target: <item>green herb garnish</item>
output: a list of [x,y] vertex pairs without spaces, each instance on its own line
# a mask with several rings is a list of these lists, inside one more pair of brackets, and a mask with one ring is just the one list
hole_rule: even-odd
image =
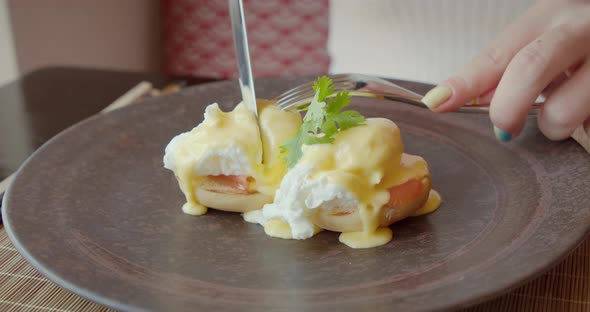
[[287,153],[283,160],[288,163],[289,168],[292,168],[299,160],[302,156],[302,145],[323,144],[332,143],[336,134],[340,131],[348,129],[355,126],[361,125],[366,119],[359,113],[351,110],[341,111],[350,104],[350,96],[348,91],[339,92],[334,96],[334,87],[330,78],[323,76],[317,79],[313,87],[316,93],[311,103],[302,110],[306,111],[301,127],[295,135],[280,148],[281,153]]

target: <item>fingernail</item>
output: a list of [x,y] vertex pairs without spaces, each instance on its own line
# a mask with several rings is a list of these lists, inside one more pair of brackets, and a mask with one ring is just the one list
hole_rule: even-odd
[[494,132],[497,138],[502,142],[507,142],[511,141],[513,135],[505,131],[494,126]]
[[448,100],[452,94],[452,90],[448,87],[444,86],[437,86],[431,90],[422,98],[422,102],[431,109],[433,109],[437,107],[441,104]]

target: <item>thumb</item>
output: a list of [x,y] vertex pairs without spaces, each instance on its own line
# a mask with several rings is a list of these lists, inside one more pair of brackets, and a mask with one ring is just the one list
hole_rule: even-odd
[[571,136],[576,141],[589,153],[590,153],[590,118],[588,118],[583,125],[579,126],[574,132]]

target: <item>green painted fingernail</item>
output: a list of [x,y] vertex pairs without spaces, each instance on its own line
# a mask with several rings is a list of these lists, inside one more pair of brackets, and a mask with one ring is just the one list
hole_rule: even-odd
[[499,127],[494,126],[494,132],[497,138],[502,142],[508,142],[512,140],[512,134],[509,133],[503,130],[498,128]]
[[437,107],[446,101],[450,98],[452,94],[452,90],[448,87],[442,86],[438,86],[429,91],[423,98],[422,101],[428,108],[433,109]]

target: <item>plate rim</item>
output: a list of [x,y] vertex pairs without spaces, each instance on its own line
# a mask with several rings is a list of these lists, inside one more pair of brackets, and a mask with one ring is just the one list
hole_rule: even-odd
[[[115,300],[64,279],[37,260],[21,242],[13,228],[9,210],[13,187],[21,178],[21,172],[42,152],[62,137],[84,125],[108,118],[114,114],[125,114],[129,111],[139,109],[132,105],[114,111],[107,114],[93,115],[78,122],[61,131],[38,148],[23,162],[15,174],[14,180],[7,190],[3,198],[1,213],[4,227],[8,237],[19,253],[30,265],[51,281],[73,293],[90,300],[114,309],[129,311],[146,311],[142,308],[127,304],[119,300]],[[505,282],[503,286],[496,283],[497,287],[488,287],[486,291],[467,299],[451,301],[436,307],[436,309],[448,309],[467,308],[504,295],[542,275],[560,263],[582,243],[590,234],[590,220],[584,229],[580,226],[577,231],[569,232],[576,238],[560,244],[558,249],[553,250],[554,257],[546,261],[540,261],[534,266],[529,266],[528,272],[509,279],[513,282]],[[238,80],[225,80],[207,83],[189,88],[196,91],[214,85],[228,85]],[[145,100],[151,102],[159,102],[159,97]],[[407,81],[405,82],[428,85],[420,82]],[[533,231],[531,237],[538,235],[538,231]],[[275,77],[261,79],[278,79]]]

